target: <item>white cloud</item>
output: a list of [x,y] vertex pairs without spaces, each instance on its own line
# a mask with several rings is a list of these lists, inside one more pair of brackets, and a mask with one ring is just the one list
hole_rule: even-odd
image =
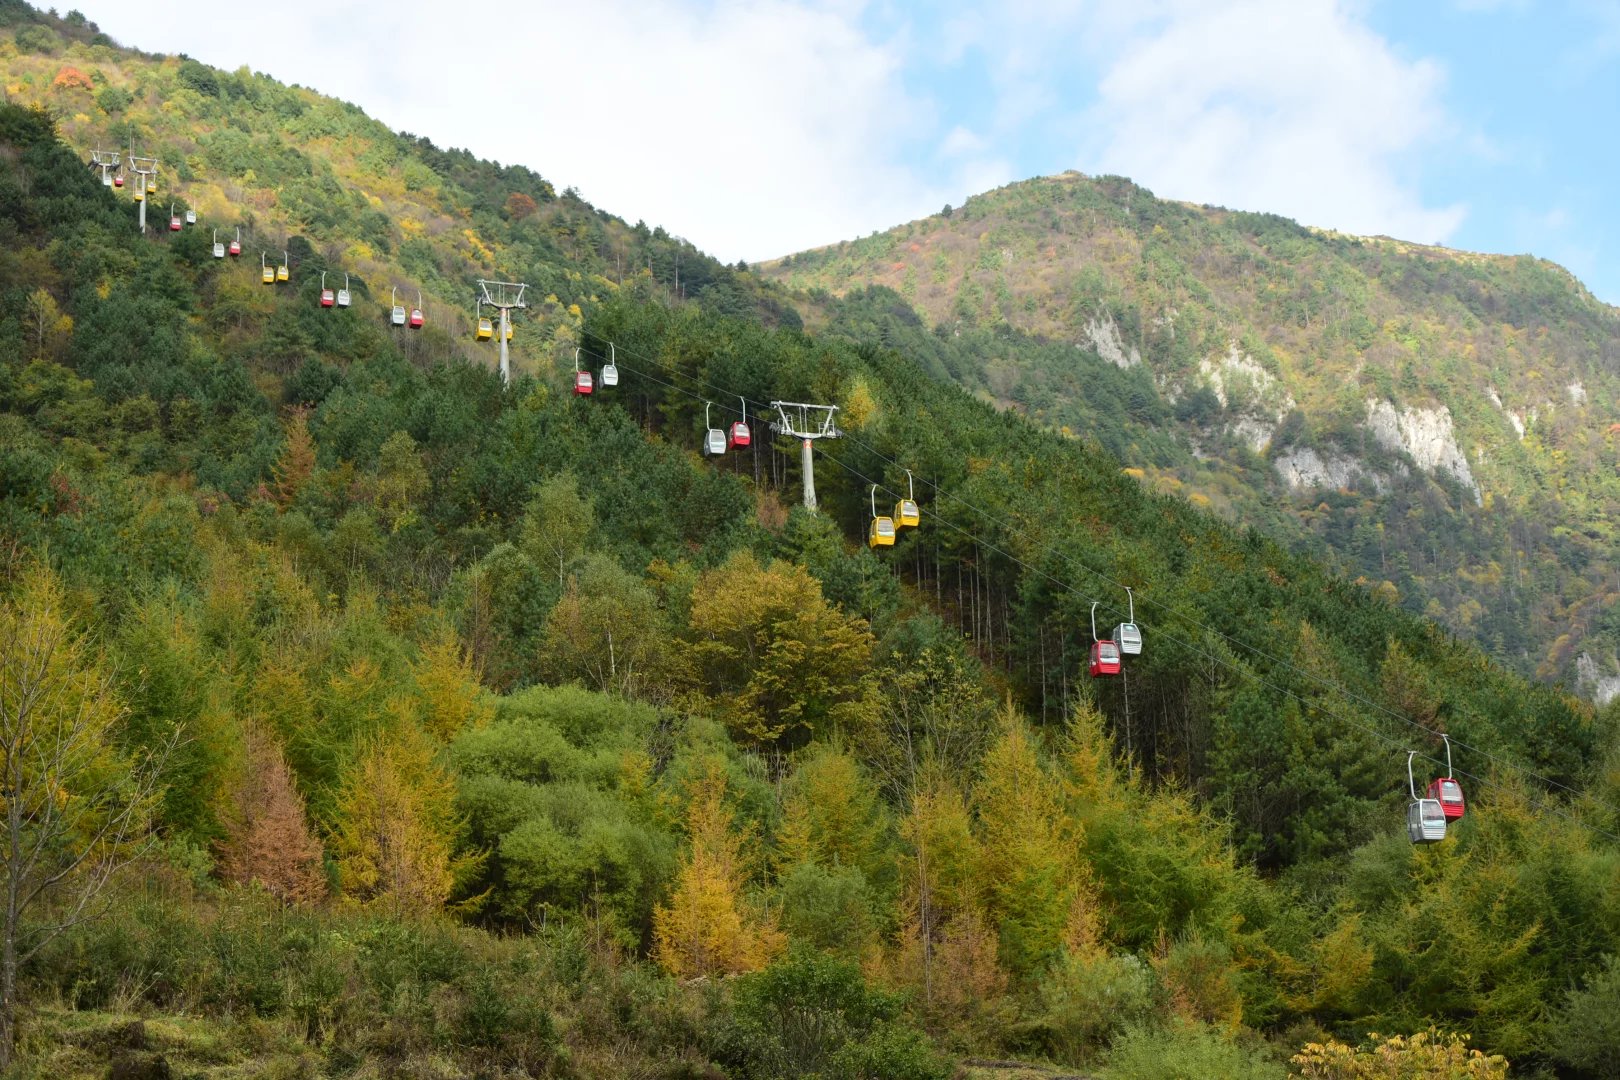
[[901,163],[908,141],[932,134],[938,125],[927,103],[904,89],[900,48],[868,38],[860,29],[863,4],[854,0],[694,0],[657,4],[610,0],[566,4],[553,0],[508,9],[505,19],[418,2],[379,7],[343,0],[266,19],[261,11],[199,0],[176,0],[161,21],[144,5],[84,0],[85,14],[123,43],[152,50],[182,51],[228,69],[243,64],[356,102],[388,124],[501,161],[526,164],[610,212],[664,226],[724,259],[757,259],[869,232],[930,211],[955,192],[952,184],[932,183]]
[[1307,223],[1358,233],[1381,233],[1424,242],[1445,240],[1466,214],[1462,205],[1429,207],[1402,173],[1405,156],[1444,136],[1447,122],[1440,100],[1444,74],[1433,62],[1404,60],[1332,0],[1245,0],[1216,7],[1194,2],[1171,4],[1170,17],[1142,26],[1122,45],[1100,84],[1101,100],[1091,115],[1100,130],[1090,149],[1100,170],[1128,175],[1164,196],[1286,214]]
[[941,143],[939,153],[945,157],[957,157],[968,154],[977,154],[985,149],[986,143],[983,138],[964,126],[958,125],[949,132]]

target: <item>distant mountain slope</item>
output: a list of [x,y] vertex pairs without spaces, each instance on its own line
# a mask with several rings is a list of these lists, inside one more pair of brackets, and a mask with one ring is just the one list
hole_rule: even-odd
[[1620,417],[1620,311],[1596,301],[1568,272],[1541,259],[1487,255],[1309,230],[1286,219],[1164,201],[1124,179],[1067,174],[1014,184],[969,200],[967,205],[872,236],[788,257],[761,270],[821,304],[812,321],[853,337],[882,339],[993,401],[1115,450],[1146,482],[1276,529],[1374,583],[1388,581],[1408,607],[1439,619],[1524,671],[1579,682],[1604,699],[1613,692],[1620,618],[1614,613]]

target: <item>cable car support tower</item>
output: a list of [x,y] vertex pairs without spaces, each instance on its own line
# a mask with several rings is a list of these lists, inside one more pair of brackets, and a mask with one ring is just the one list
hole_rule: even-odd
[[510,323],[509,310],[526,308],[524,294],[528,286],[524,283],[501,282],[478,279],[477,283],[481,290],[480,303],[500,310],[500,324],[497,336],[500,348],[500,372],[504,386],[510,386],[510,370],[508,332]]
[[819,439],[840,437],[841,433],[836,427],[835,420],[838,407],[833,406],[773,401],[770,406],[776,410],[778,419],[770,423],[771,430],[778,434],[790,436],[801,440],[801,454],[804,506],[813,513],[817,508],[813,471],[813,442]]
[[91,168],[99,170],[99,178],[105,187],[114,187],[112,171],[117,169],[122,159],[121,153],[117,151],[103,151],[95,148],[92,152]]
[[140,231],[144,234],[146,230],[146,195],[155,189],[155,180],[160,164],[159,159],[152,157],[137,156],[131,150],[128,156],[130,168],[136,175],[136,193]]

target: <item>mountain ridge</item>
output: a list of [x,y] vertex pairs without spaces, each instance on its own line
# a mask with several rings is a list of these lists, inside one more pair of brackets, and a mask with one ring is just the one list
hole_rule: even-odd
[[[1595,686],[1581,671],[1619,671],[1612,582],[1594,564],[1615,555],[1610,513],[1620,510],[1613,435],[1604,421],[1620,398],[1620,310],[1603,303],[1562,266],[1531,256],[1494,255],[1310,228],[1280,217],[1159,199],[1126,179],[1066,173],[1005,185],[952,209],[865,237],[763,263],[761,273],[796,290],[810,324],[854,337],[874,334],[913,350],[938,374],[1059,430],[1093,434],[1152,484],[1265,526],[1371,582],[1387,581],[1414,607],[1477,639],[1523,671]],[[1495,582],[1521,559],[1544,564],[1540,601]],[[1510,533],[1535,533],[1550,522],[1558,538],[1513,541]],[[1125,406],[1123,418],[1088,383],[1104,385]],[[1419,503],[1433,524],[1400,523]],[[1468,594],[1452,586],[1462,575],[1479,579]],[[1376,544],[1363,534],[1374,528],[1396,530]],[[1566,561],[1587,569],[1572,577],[1559,566]],[[1391,569],[1392,553],[1414,564]],[[1438,551],[1442,536],[1456,557]]]

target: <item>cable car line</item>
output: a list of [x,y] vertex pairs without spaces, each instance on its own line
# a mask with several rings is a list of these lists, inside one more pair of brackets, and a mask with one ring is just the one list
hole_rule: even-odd
[[[1321,687],[1338,693],[1370,709],[1401,721],[1431,736],[1447,734],[1339,684],[1207,624],[1184,612],[1156,601],[1151,596],[1143,598],[1145,603],[1201,631],[1215,635],[1230,644],[1297,674]],[[1549,788],[1556,788],[1577,796],[1590,796],[1590,792],[1584,792],[1478,747],[1453,739],[1457,746],[1497,764],[1519,772]],[[1127,586],[1054,546],[1047,546],[1042,553],[1053,555],[1070,566],[1087,572],[1105,584],[1129,590]],[[937,497],[949,498],[983,518],[1013,532],[1019,531],[1012,524],[925,479],[925,483],[934,489]],[[899,463],[853,435],[845,434],[849,442],[896,468],[902,468]],[[1620,811],[1605,802],[1604,806],[1616,813]],[[1118,613],[1118,608],[1105,601],[1106,606]]]
[[[1168,630],[1154,626],[1155,634],[1237,674],[1296,701],[1302,706],[1354,727],[1393,747],[1405,750],[1403,741],[1383,731],[1317,702],[1310,701],[1292,689],[1276,684],[1250,668],[1238,666],[1202,646],[1186,640]],[[1084,595],[1078,588],[959,526],[931,510],[924,509],[926,515],[1070,593],[1079,596]],[[1551,813],[1575,825],[1620,844],[1620,836],[1573,815],[1550,801],[1526,791],[1525,798],[1538,810]],[[1462,770],[1455,773],[1484,788],[1501,789],[1506,786],[1500,781]],[[1535,773],[1512,762],[1490,758],[1505,771],[1539,780]],[[863,482],[872,483],[869,477],[832,454],[824,454],[826,458]],[[1444,763],[1426,753],[1411,751],[1416,756],[1438,767]],[[1565,788],[1576,795],[1591,798],[1590,794]],[[1595,800],[1601,808],[1614,809],[1600,800]],[[1408,721],[1424,730],[1429,730],[1414,721]]]
[[[1193,616],[1145,596],[1144,602],[1196,629],[1220,638],[1228,644],[1294,673],[1324,689],[1337,693],[1371,710],[1400,721],[1432,737],[1438,735],[1497,766],[1514,771],[1550,789],[1557,789],[1578,797],[1595,798],[1590,792],[1584,792],[1498,755],[1459,740],[1450,740],[1447,734],[1354,691],[1212,626],[1205,624]],[[1130,592],[1132,588],[1050,544],[1041,553],[1053,555],[1072,569],[1080,568],[1105,584]],[[1020,531],[1008,522],[925,478],[923,482],[934,489],[937,498],[952,499],[978,516],[1011,532]],[[853,434],[845,432],[844,436],[849,442],[896,469],[905,469],[900,463]],[[686,375],[682,370],[626,346],[626,352],[679,375]],[[743,397],[694,375],[693,381],[705,388],[726,395]],[[700,400],[704,399],[670,383],[662,383]],[[1618,815],[1620,810],[1602,800],[1598,804]],[[1103,601],[1106,609],[1122,614],[1111,602]],[[1028,568],[1028,564],[1005,552],[1000,553]],[[985,543],[973,534],[958,529],[977,543]],[[1134,611],[1126,617],[1134,625]],[[883,484],[885,492],[898,495]],[[1438,759],[1425,758],[1438,766]],[[940,521],[938,513],[930,514]]]

